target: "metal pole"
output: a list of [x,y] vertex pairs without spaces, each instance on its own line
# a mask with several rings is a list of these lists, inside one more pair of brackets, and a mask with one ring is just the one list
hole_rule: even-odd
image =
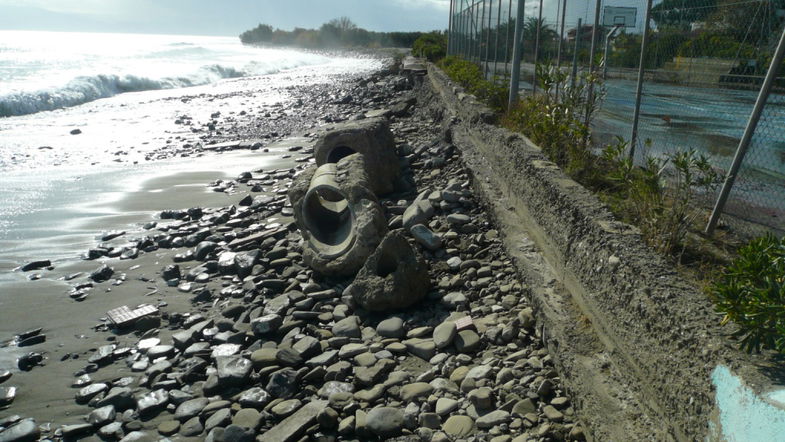
[[604,81],[607,77],[608,63],[608,59],[609,45],[612,38],[614,38],[615,34],[621,27],[620,25],[615,25],[607,35],[606,33],[605,45],[604,49],[603,62],[603,72],[602,77]]
[[485,58],[486,76],[486,80],[488,76],[487,71],[489,70],[490,50],[490,43],[492,20],[493,0],[488,0],[489,3],[488,8],[488,20],[486,34],[486,39]]
[[481,62],[480,61],[481,33],[480,11],[479,2],[483,0],[477,0],[475,3],[475,12],[473,17],[474,31],[473,35],[474,41],[473,55],[477,63]]
[[648,45],[649,24],[652,5],[652,0],[647,0],[647,4],[644,23],[644,31],[642,39],[636,90],[635,106],[634,110],[630,146],[629,159],[634,162],[634,158],[637,142],[640,111],[645,63],[646,50]]
[[769,96],[780,67],[785,57],[785,28],[784,28],[773,58],[751,114],[743,136],[739,143],[737,150],[718,199],[716,203],[705,231],[708,236],[712,235],[721,214],[723,210],[755,131]]
[[497,20],[497,24],[495,33],[494,56],[494,76],[498,75],[497,74],[497,66],[499,55],[499,40],[500,30],[501,8],[502,0],[498,0]]
[[[596,0],[595,7],[595,11],[592,34],[592,39],[589,56],[589,74],[594,75],[594,56],[596,49],[597,38],[599,26],[601,0]],[[593,101],[594,89],[593,91],[594,81],[589,81],[587,93],[587,106],[584,118],[584,124],[588,130],[590,119],[589,107]],[[585,142],[588,142],[588,134]]]
[[534,59],[534,65],[533,84],[532,95],[536,94],[537,86],[537,65],[539,57],[539,52],[540,38],[542,22],[542,10],[543,0],[539,0],[539,5],[538,20],[537,24],[535,44]]
[[582,19],[578,17],[578,21],[575,36],[575,42],[573,58],[572,67],[571,83],[571,87],[574,88],[576,83],[577,75],[578,55],[581,37]]
[[447,55],[450,55],[451,53],[453,38],[453,14],[454,0],[450,0],[449,12],[448,31],[448,38]]
[[[482,40],[484,35],[483,28],[485,21],[486,4],[486,0],[482,0],[482,8],[480,24],[479,29],[479,39]],[[483,67],[483,71],[484,79],[487,75],[487,66],[482,54],[483,45],[482,41],[478,41],[478,60],[482,63]]]
[[522,36],[525,4],[525,0],[517,0],[518,6],[516,17],[514,38],[513,47],[513,53],[512,70],[508,103],[508,109],[512,109],[518,99],[518,90],[520,79],[520,70],[522,47]]
[[[566,1],[568,0],[563,0],[561,8],[561,26],[557,52],[557,71],[561,74],[561,66],[562,48],[564,37],[565,24],[566,16]],[[557,102],[558,100],[559,92],[562,84],[558,83],[556,89],[555,95]]]
[[557,48],[557,69],[559,69],[561,65],[562,43],[563,43],[566,12],[566,0],[563,0],[560,13],[561,17],[560,36]]
[[512,21],[512,13],[511,9],[512,5],[512,0],[508,0],[508,20],[506,28],[505,49],[505,74],[510,74],[510,54],[509,50],[510,36],[510,28]]

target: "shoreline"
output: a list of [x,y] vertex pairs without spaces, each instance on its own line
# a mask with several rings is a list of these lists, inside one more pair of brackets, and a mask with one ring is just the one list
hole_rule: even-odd
[[[123,436],[155,440],[172,435],[180,440],[216,439],[231,431],[243,435],[242,441],[277,436],[289,441],[305,433],[340,439],[372,439],[401,434],[409,440],[447,440],[451,438],[504,438],[555,437],[582,440],[584,434],[534,323],[526,283],[520,280],[469,184],[470,177],[457,151],[443,137],[425,108],[420,110],[405,78],[386,71],[352,84],[349,101],[333,120],[345,121],[361,114],[394,114],[392,126],[401,160],[416,187],[395,193],[381,200],[390,224],[422,190],[460,195],[460,202],[440,202],[430,226],[444,239],[444,245],[432,250],[416,245],[430,265],[431,290],[420,305],[394,313],[372,314],[357,310],[340,295],[350,281],[321,276],[302,265],[298,230],[292,225],[283,201],[289,181],[305,164],[293,160],[311,157],[308,147],[272,152],[291,156],[291,166],[263,168],[261,173],[250,162],[247,168],[273,199],[269,210],[256,208],[246,221],[234,215],[220,221],[213,214],[236,214],[250,184],[240,184],[223,207],[205,211],[204,220],[162,220],[149,232],[165,235],[170,226],[208,229],[218,240],[218,250],[225,249],[235,236],[265,225],[275,238],[258,245],[265,264],[243,279],[232,273],[201,273],[188,293],[166,283],[160,272],[188,248],[157,248],[134,259],[109,261],[123,283],[97,282],[83,303],[70,301],[60,314],[78,316],[89,331],[59,324],[43,325],[47,341],[23,351],[49,351],[45,366],[15,374],[1,386],[21,385],[16,401],[0,413],[0,419],[15,414],[35,418],[48,437],[119,439]],[[160,326],[128,333],[110,333],[102,318],[108,310],[125,304],[132,308],[143,301],[157,306],[163,311]],[[223,352],[242,366],[252,363],[253,371],[239,384],[213,386],[222,369],[208,352]],[[254,334],[248,319],[286,299],[286,308],[274,310],[284,317],[281,329],[263,338]],[[194,378],[187,366],[195,360],[178,340],[197,325],[200,331],[190,339],[207,344],[206,364]],[[112,391],[98,390],[89,406],[77,404],[73,399],[85,386],[112,385]],[[473,320],[445,340],[436,334],[468,315]],[[168,192],[173,180],[166,178],[144,189]],[[193,415],[180,414],[185,403],[206,400]],[[198,261],[179,262],[183,275],[197,267]],[[95,271],[98,261],[79,262],[82,271]],[[105,405],[113,405],[111,418],[94,414]],[[76,389],[69,385],[85,373],[91,379]],[[141,412],[144,397],[154,402],[147,413]],[[32,401],[31,391],[48,399]],[[254,390],[257,386],[269,391],[269,395]],[[151,354],[161,350],[162,361]],[[55,270],[81,270],[64,266]],[[159,345],[150,349],[149,338]]]

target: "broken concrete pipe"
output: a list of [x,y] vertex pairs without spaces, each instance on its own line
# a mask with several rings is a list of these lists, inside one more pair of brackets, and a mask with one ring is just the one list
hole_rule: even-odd
[[293,207],[294,217],[303,237],[303,260],[310,267],[323,274],[342,276],[354,275],[362,266],[387,232],[387,227],[382,209],[374,193],[370,189],[362,154],[352,154],[340,159],[335,163],[326,163],[317,168],[310,168],[296,178],[290,188],[288,196]]
[[404,309],[416,303],[425,297],[430,287],[430,281],[427,264],[423,258],[409,243],[405,237],[402,229],[397,229],[388,233],[360,270],[352,284],[348,287],[346,292],[358,305],[366,310],[376,312]]
[[329,163],[336,163],[345,157],[355,153],[362,153],[364,160],[364,167],[369,179],[370,189],[378,195],[390,194],[394,189],[395,183],[400,174],[399,161],[395,151],[394,139],[387,120],[383,118],[372,118],[370,119],[350,122],[326,133],[318,140],[314,147],[314,154],[317,166],[321,166]]

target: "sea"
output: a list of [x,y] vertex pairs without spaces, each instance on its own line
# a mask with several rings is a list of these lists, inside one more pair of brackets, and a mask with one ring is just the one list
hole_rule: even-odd
[[[253,90],[253,106],[287,105],[287,87],[333,81],[343,75],[357,75],[380,68],[382,62],[373,58],[241,45],[238,37],[95,33],[0,31],[0,311],[3,297],[9,295],[2,284],[28,276],[13,269],[31,260],[50,259],[54,265],[77,258],[85,249],[95,245],[102,231],[131,229],[147,218],[152,220],[154,207],[137,209],[133,216],[123,213],[122,200],[151,181],[170,174],[213,170],[215,178],[230,177],[249,168],[247,157],[215,154],[197,158],[150,161],[150,153],[185,129],[172,123],[185,112],[195,120],[206,121],[217,107],[225,114],[250,107],[247,96],[235,92]],[[264,166],[262,157],[256,166]]]

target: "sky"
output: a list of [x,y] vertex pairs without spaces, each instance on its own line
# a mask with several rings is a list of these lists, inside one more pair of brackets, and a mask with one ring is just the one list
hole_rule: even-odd
[[0,30],[37,30],[93,32],[122,32],[235,36],[261,23],[288,30],[295,27],[316,28],[331,19],[346,16],[359,26],[372,31],[424,31],[448,29],[449,0],[0,0]]

